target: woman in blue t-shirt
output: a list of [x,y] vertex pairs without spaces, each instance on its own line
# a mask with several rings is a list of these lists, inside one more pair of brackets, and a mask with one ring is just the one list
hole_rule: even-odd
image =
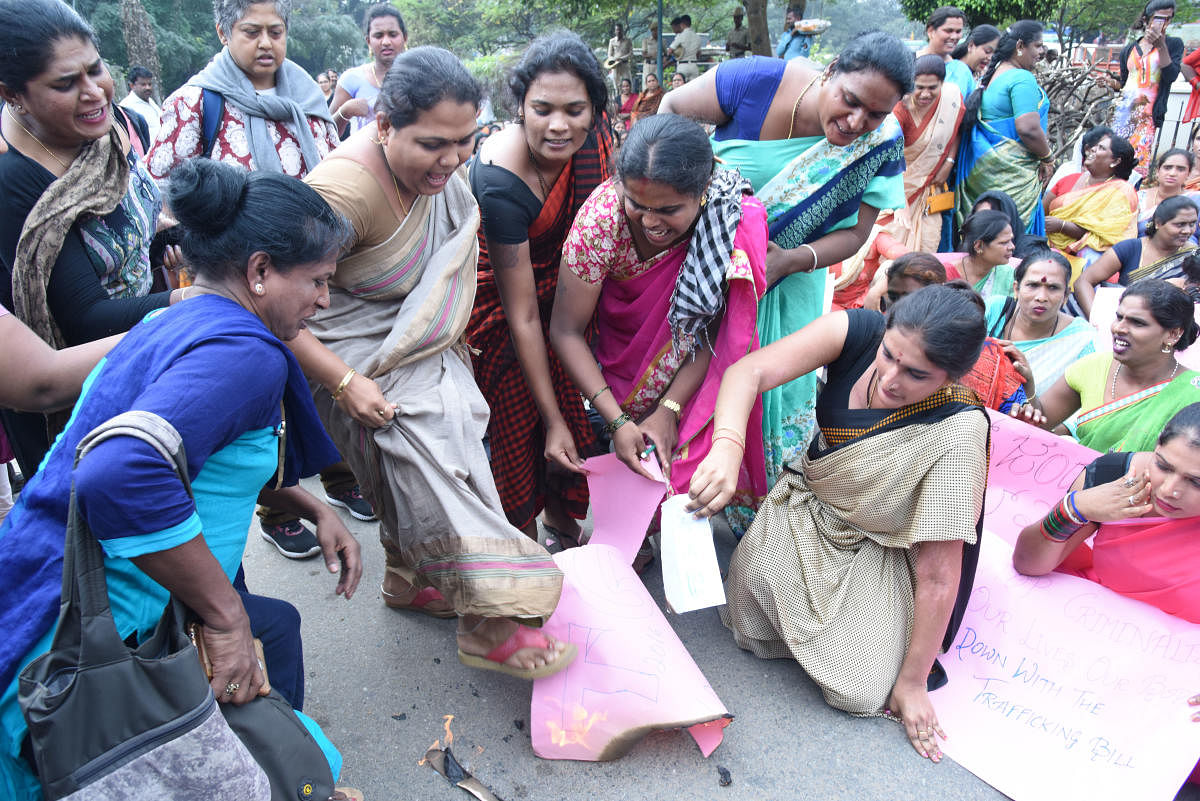
[[[36,777],[21,754],[27,728],[17,703],[17,673],[51,646],[60,599],[64,534],[73,482],[82,515],[104,549],[109,602],[120,636],[139,640],[151,632],[173,595],[204,621],[204,641],[213,666],[212,690],[222,702],[241,704],[254,698],[265,679],[252,640],[263,640],[265,668],[273,685],[297,710],[302,706],[304,681],[298,612],[288,603],[247,593],[239,569],[256,500],[260,493],[315,523],[329,571],[340,575],[336,592],[351,597],[362,574],[359,547],[331,508],[292,484],[339,458],[318,421],[306,379],[284,342],[296,336],[307,318],[328,304],[327,282],[347,235],[347,224],[311,188],[277,173],[245,173],[205,158],[180,164],[172,180],[169,202],[183,229],[182,250],[197,279],[184,302],[147,316],[106,356],[86,380],[71,419],[0,530],[0,686],[0,798],[33,801],[41,797]],[[131,436],[115,436],[94,446],[72,470],[76,447],[93,428],[128,410],[155,415],[179,433],[185,450],[194,499],[155,448]],[[341,759],[312,722],[304,720],[327,753],[335,776]]]

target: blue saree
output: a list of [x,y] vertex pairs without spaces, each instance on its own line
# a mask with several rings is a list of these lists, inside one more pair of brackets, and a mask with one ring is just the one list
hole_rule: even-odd
[[968,136],[962,137],[956,171],[956,222],[960,226],[981,194],[990,190],[1003,190],[1014,200],[1021,218],[1026,222],[1026,234],[1045,236],[1045,217],[1042,205],[1043,186],[1038,174],[1039,161],[1021,142],[1016,129],[1016,118],[1026,113],[1038,113],[1043,131],[1047,128],[1049,104],[1047,96],[1029,71],[1013,68],[996,77],[984,91],[979,117]]

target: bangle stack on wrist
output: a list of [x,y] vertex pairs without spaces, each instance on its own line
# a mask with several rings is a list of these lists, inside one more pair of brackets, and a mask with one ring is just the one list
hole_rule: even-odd
[[1071,492],[1056,505],[1042,521],[1040,525],[1041,534],[1048,540],[1057,543],[1065,542],[1082,528],[1091,522],[1078,511],[1074,500],[1075,492]]
[[629,414],[623,411],[616,419],[605,423],[605,429],[610,435],[612,434],[623,425],[631,420]]

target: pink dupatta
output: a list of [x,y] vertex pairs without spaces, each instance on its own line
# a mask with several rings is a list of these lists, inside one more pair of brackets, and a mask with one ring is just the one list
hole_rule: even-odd
[[[599,332],[594,350],[606,381],[621,404],[635,419],[652,410],[685,358],[673,352],[670,329],[667,320],[670,301],[689,243],[684,242],[662,255],[654,266],[628,279],[606,278],[598,301],[596,321]],[[750,196],[742,199],[742,217],[734,237],[734,251],[729,274],[725,310],[714,345],[714,355],[699,389],[682,409],[677,450],[672,459],[671,491],[686,492],[693,472],[711,447],[712,419],[721,379],[726,369],[743,356],[759,347],[757,328],[757,302],[766,289],[765,260],[767,241],[766,213],[760,201]],[[747,427],[746,447],[733,504],[755,508],[768,491],[761,431],[762,399],[756,399]]]
[[1138,518],[1100,525],[1090,548],[1085,544],[1076,549],[1060,567],[1060,571],[1092,580],[1122,595],[1150,604],[1167,613],[1200,624],[1200,523],[1199,519]]

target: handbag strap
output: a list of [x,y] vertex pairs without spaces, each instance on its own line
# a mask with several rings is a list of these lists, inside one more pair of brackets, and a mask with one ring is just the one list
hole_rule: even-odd
[[[104,569],[104,556],[101,546],[79,510],[75,485],[72,481],[68,522],[65,540],[60,613],[53,646],[54,650],[79,643],[81,664],[91,664],[123,655],[126,651],[112,617]],[[161,416],[145,411],[129,411],[111,418],[90,431],[80,442],[76,450],[74,466],[97,444],[117,436],[131,436],[151,445],[176,471],[190,497],[192,493],[182,440],[175,428]]]

